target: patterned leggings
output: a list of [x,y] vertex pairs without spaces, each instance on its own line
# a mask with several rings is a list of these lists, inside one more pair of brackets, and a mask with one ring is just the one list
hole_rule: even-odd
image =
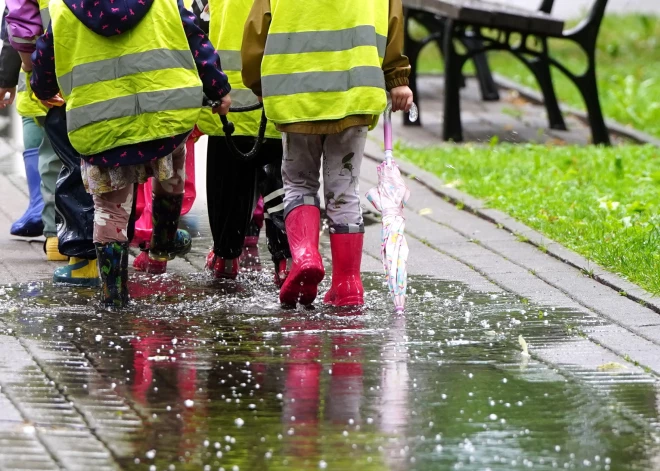
[[[133,203],[134,188],[136,184],[132,183],[123,188],[99,195],[93,195],[95,212],[94,219],[94,243],[103,244],[114,242],[126,242],[128,225]],[[168,179],[159,181],[154,178],[153,191],[155,198],[165,195],[180,195],[184,193],[185,179],[185,145],[181,145],[172,153],[173,175]]]

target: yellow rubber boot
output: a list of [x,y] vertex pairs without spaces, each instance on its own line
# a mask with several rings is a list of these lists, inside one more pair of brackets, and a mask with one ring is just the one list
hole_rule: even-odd
[[100,285],[99,275],[96,260],[88,260],[75,257],[71,257],[67,266],[60,267],[55,270],[53,278],[53,283],[62,283],[72,285],[91,287],[95,287]]
[[44,248],[46,255],[48,261],[67,261],[68,257],[60,253],[58,247],[58,237],[48,237],[45,243]]

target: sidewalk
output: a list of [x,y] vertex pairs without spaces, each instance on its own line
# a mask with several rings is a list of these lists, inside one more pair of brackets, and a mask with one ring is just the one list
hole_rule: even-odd
[[[149,469],[141,466],[168,453],[182,457],[196,446],[230,456],[231,447],[239,449],[261,433],[268,448],[279,440],[312,438],[309,447],[331,431],[296,434],[294,427],[311,427],[322,419],[314,398],[321,386],[308,385],[325,370],[331,383],[326,410],[328,424],[351,424],[357,406],[374,398],[377,379],[396,367],[395,389],[378,400],[387,406],[374,416],[402,427],[414,419],[394,409],[409,397],[411,411],[421,391],[442,392],[448,385],[432,386],[430,372],[455,362],[462,378],[480,363],[484,377],[499,371],[498,387],[520,374],[526,383],[574,383],[604,396],[627,385],[642,385],[650,403],[660,402],[656,383],[660,368],[660,316],[488,221],[448,202],[437,193],[443,184],[422,171],[402,163],[412,194],[406,214],[410,249],[409,274],[414,281],[407,329],[388,309],[381,278],[379,218],[364,198],[366,230],[363,263],[371,312],[364,321],[347,319],[319,306],[315,313],[281,311],[267,274],[257,279],[248,275],[239,283],[211,283],[201,274],[211,242],[205,203],[205,142],[203,138],[197,146],[198,201],[184,223],[194,236],[194,248],[187,258],[169,264],[170,275],[154,279],[161,288],[141,299],[138,312],[125,316],[98,310],[82,290],[50,310],[7,298],[3,288],[0,292],[8,311],[0,316],[0,440],[13,440],[0,451],[0,470],[20,461],[24,469]],[[570,132],[545,131],[542,108],[514,99],[488,105],[476,100],[472,80],[464,94],[466,135],[488,142],[495,133],[502,139],[587,142],[586,126],[569,117]],[[15,164],[0,161],[0,284],[45,282],[33,291],[50,294],[48,283],[56,264],[45,262],[40,242],[9,239],[9,225],[28,203]],[[441,117],[437,101],[426,99],[422,110],[423,128],[396,127],[395,137],[414,144],[437,143]],[[371,135],[362,171],[361,190],[364,194],[377,180],[376,168],[381,154],[380,129]],[[282,408],[257,417],[254,428],[249,429],[248,403],[259,410],[268,403]],[[516,326],[521,324],[532,358],[520,358]],[[461,346],[477,349],[478,358],[453,357]],[[178,436],[171,449],[154,446],[160,436]],[[617,397],[616,407],[634,414],[636,403]],[[339,425],[337,443],[355,443],[347,435],[348,425]],[[291,444],[288,453],[309,458],[310,449]],[[475,341],[469,316],[479,317],[480,341]],[[265,274],[271,269],[262,236],[260,250]],[[324,255],[329,262],[329,239],[324,233],[321,244]],[[487,359],[498,354],[492,343],[507,353],[499,363]],[[362,425],[366,431],[373,410],[365,408]],[[424,94],[433,97],[433,81],[425,82]],[[487,385],[480,400],[497,396]],[[271,429],[264,428],[269,416],[278,420]],[[217,428],[222,445],[209,439]],[[502,112],[502,107],[514,107],[516,117]],[[355,375],[363,368],[372,372],[364,379]],[[322,467],[315,454],[309,469]],[[403,463],[377,469],[407,469]],[[423,427],[433,427],[428,417],[421,417]],[[283,402],[281,391],[298,402]],[[321,349],[331,338],[334,348]],[[261,457],[274,448],[259,449]],[[646,413],[656,424],[655,412]],[[270,394],[258,402],[257,395]]]

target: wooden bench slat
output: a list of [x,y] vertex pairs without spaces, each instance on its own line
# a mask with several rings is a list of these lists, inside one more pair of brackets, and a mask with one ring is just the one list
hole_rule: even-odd
[[564,28],[564,21],[541,12],[519,8],[482,0],[403,0],[404,6],[411,9],[425,11],[464,23],[480,26],[498,28],[526,33],[535,33],[558,37],[562,35]]

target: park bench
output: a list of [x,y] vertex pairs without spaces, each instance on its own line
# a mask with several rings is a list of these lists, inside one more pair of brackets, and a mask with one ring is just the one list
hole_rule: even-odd
[[[596,78],[596,41],[608,0],[595,0],[588,16],[575,28],[565,31],[563,21],[550,15],[554,0],[544,0],[537,11],[514,7],[482,0],[403,0],[406,26],[405,51],[411,60],[412,68],[410,82],[418,104],[417,85],[417,63],[421,50],[431,42],[437,43],[444,57],[445,69],[443,138],[460,143],[463,139],[460,109],[460,89],[464,81],[462,70],[468,60],[473,60],[484,100],[498,100],[497,87],[492,77],[486,55],[486,51],[497,50],[509,51],[526,65],[534,75],[543,94],[550,129],[567,130],[556,96],[549,67],[554,66],[571,79],[581,93],[586,106],[593,143],[609,145],[610,140],[601,109]],[[580,74],[573,73],[558,58],[551,55],[548,45],[550,37],[574,42],[583,50],[587,59],[587,69]],[[428,31],[428,36],[420,40],[411,33],[411,19],[420,24]],[[404,117],[406,125],[421,125],[420,121],[413,123]]]

